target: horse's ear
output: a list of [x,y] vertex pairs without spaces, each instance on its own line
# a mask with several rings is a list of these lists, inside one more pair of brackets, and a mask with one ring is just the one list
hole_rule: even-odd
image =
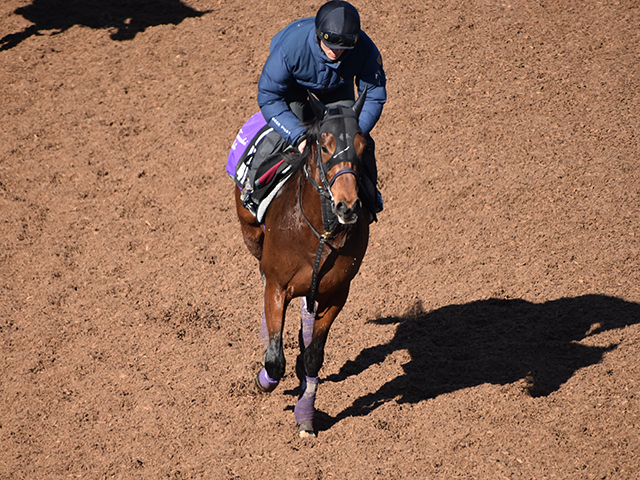
[[352,107],[355,112],[358,118],[362,110],[366,97],[366,88],[358,98],[353,107]]
[[312,92],[308,91],[309,100],[312,110],[314,114],[318,120],[322,120],[326,114],[327,108]]

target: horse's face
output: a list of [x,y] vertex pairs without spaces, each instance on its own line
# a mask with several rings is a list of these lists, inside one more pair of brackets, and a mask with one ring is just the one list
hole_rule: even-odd
[[323,188],[329,191],[333,202],[333,208],[339,222],[343,224],[354,224],[357,220],[362,203],[358,196],[358,189],[359,171],[366,141],[359,126],[358,119],[363,107],[366,96],[366,90],[352,106],[338,103],[325,106],[316,96],[309,92],[310,105],[319,123],[319,129],[316,147],[316,164]]
[[366,141],[357,124],[357,118],[347,118],[335,120],[341,124],[337,129],[328,124],[326,130],[320,132],[318,144],[320,167],[323,171],[333,202],[333,207],[339,222],[343,224],[352,224],[356,222],[362,203],[358,196],[358,181],[360,164]]

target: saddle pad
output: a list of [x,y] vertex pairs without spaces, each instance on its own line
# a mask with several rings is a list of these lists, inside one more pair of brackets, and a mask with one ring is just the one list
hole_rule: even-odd
[[295,151],[292,147],[288,147],[280,135],[268,126],[261,112],[257,112],[242,127],[236,137],[230,150],[225,170],[243,192],[241,197],[243,206],[253,213],[259,223],[263,223],[267,208],[270,203],[292,174],[292,167],[287,161],[288,155]]
[[243,156],[249,144],[261,129],[265,127],[267,123],[260,111],[250,117],[248,121],[243,126],[238,133],[231,147],[226,166],[226,171],[234,180],[236,176],[236,171],[238,163]]

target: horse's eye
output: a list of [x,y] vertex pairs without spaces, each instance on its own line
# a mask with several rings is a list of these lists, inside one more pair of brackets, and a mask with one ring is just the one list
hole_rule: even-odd
[[323,144],[321,148],[323,153],[329,153],[329,152],[328,148],[324,145]]

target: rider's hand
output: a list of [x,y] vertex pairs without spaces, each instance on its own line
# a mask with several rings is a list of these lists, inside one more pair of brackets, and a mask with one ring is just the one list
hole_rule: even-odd
[[298,143],[298,149],[301,154],[303,152],[306,145],[306,139],[303,139],[302,141]]

